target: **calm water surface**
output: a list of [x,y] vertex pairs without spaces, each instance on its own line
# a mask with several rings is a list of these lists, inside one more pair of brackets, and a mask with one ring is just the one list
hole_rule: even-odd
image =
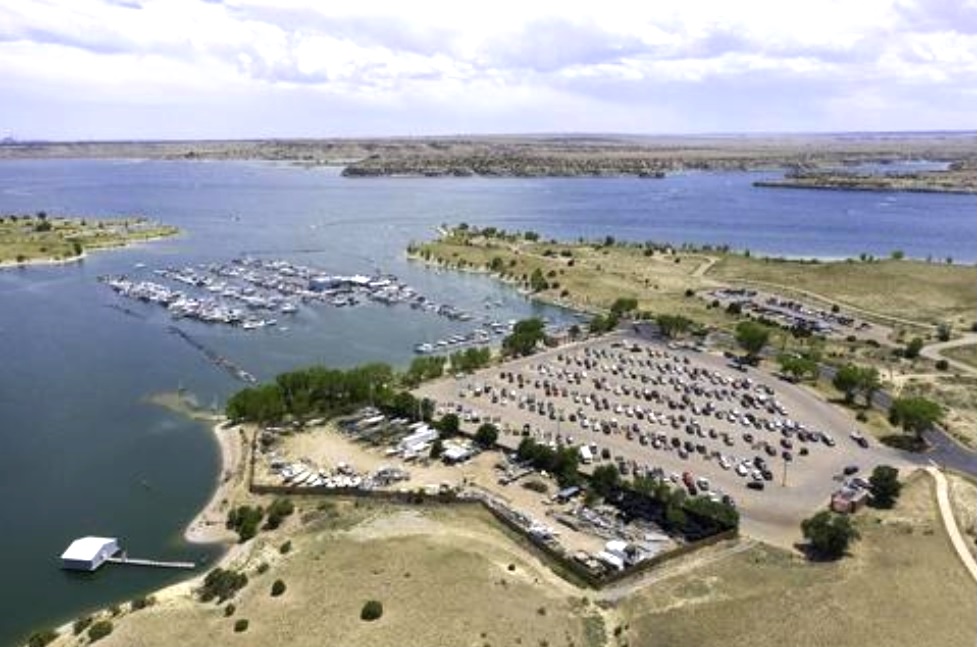
[[[409,241],[428,238],[438,224],[464,222],[538,231],[557,238],[614,236],[619,239],[726,244],[764,254],[839,257],[903,249],[909,256],[975,260],[974,196],[859,193],[758,189],[751,182],[769,173],[680,174],[663,180],[605,179],[342,179],[334,169],[309,170],[271,164],[104,161],[21,161],[0,163],[0,212],[35,212],[105,215],[147,214],[184,229],[180,238],[94,255],[79,265],[0,271],[0,501],[0,554],[4,555],[0,644],[13,644],[33,628],[67,620],[91,608],[126,600],[179,578],[179,573],[109,567],[91,576],[59,571],[57,557],[71,539],[88,533],[119,536],[131,554],[172,559],[214,560],[220,549],[185,544],[181,530],[209,496],[218,469],[216,448],[206,428],[146,402],[147,396],[183,386],[205,404],[219,405],[240,386],[167,331],[170,319],[161,309],[126,302],[146,318],[130,317],[108,306],[122,302],[95,279],[102,274],[138,273],[136,263],[154,267],[227,260],[244,253],[292,260],[340,273],[391,271],[433,299],[502,319],[538,314],[565,320],[569,313],[528,303],[510,289],[486,277],[437,272],[406,262],[403,251]],[[374,359],[402,365],[409,361],[413,344],[472,328],[425,313],[370,304],[355,308],[303,308],[286,331],[270,329],[251,333],[183,321],[181,327],[265,380],[284,370],[318,362],[342,367]],[[503,303],[498,309],[484,310],[486,301]]]

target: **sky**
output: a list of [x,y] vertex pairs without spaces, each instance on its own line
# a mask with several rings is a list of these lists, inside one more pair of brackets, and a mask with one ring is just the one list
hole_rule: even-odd
[[0,0],[0,137],[53,140],[404,136],[511,133],[615,133],[656,134],[926,130],[973,130],[977,122],[977,0],[559,0],[424,1],[314,0]]

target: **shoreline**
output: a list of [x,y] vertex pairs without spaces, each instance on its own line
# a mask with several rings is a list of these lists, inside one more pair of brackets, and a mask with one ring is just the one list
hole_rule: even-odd
[[10,261],[0,261],[0,270],[22,268],[26,268],[32,266],[41,266],[64,265],[72,263],[79,263],[85,260],[88,256],[87,250],[83,250],[81,254],[75,256],[64,258],[45,257],[41,258],[32,258],[21,261],[14,260]]
[[227,543],[235,541],[234,533],[226,529],[225,525],[227,509],[230,504],[233,493],[244,482],[244,459],[247,442],[244,428],[239,426],[226,428],[227,419],[221,415],[210,427],[218,445],[220,458],[220,467],[211,497],[184,529],[183,537],[187,542],[197,544]]

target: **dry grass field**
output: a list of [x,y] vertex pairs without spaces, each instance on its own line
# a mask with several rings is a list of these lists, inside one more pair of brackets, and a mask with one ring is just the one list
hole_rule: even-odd
[[970,479],[951,472],[947,474],[950,501],[957,524],[961,532],[968,540],[968,547],[973,555],[977,556],[977,545],[975,541],[977,537],[977,483]]
[[[596,608],[582,600],[579,593],[512,542],[481,509],[458,507],[436,509],[396,508],[373,504],[352,508],[348,505],[341,522],[316,520],[292,535],[292,550],[282,557],[276,547],[284,538],[262,535],[269,544],[245,561],[250,582],[233,600],[237,611],[225,618],[223,608],[182,598],[166,601],[117,621],[114,633],[99,643],[106,646],[142,647],[180,645],[274,645],[417,646],[446,645],[552,647],[603,644],[603,623]],[[360,619],[361,607],[370,598],[383,603],[383,617],[371,623]],[[269,592],[275,579],[283,579],[288,590],[275,598]],[[235,633],[232,626],[237,619],[249,620],[247,632]],[[258,575],[255,569],[263,559],[273,563],[268,572]]]
[[961,346],[941,351],[941,354],[974,367],[977,368],[977,344],[973,345]]
[[469,245],[466,239],[449,237],[420,245],[420,253],[427,253],[447,266],[465,270],[488,271],[495,258],[502,270],[494,272],[515,283],[525,281],[538,268],[550,286],[536,294],[539,298],[585,310],[606,310],[619,297],[635,297],[640,309],[656,313],[682,314],[703,322],[720,323],[728,319],[721,311],[708,309],[705,301],[684,295],[687,289],[699,289],[704,283],[695,271],[708,262],[708,258],[702,254],[679,252],[672,254],[659,251],[647,257],[641,248],[620,246],[607,247],[595,244],[539,243],[522,242],[511,243],[496,239],[474,238]]
[[808,647],[834,647],[878,645],[889,647],[928,645],[971,647],[977,638],[974,618],[977,611],[977,589],[960,564],[936,514],[932,481],[927,478],[915,478],[905,489],[897,508],[889,512],[865,511],[857,517],[863,540],[853,546],[852,556],[836,563],[810,564],[800,558],[762,545],[725,560],[705,567],[687,577],[664,581],[626,601],[623,611],[629,623],[625,631],[629,644],[645,647],[692,645],[707,647],[734,643],[759,647],[797,645]]
[[973,289],[977,281],[976,267],[912,261],[844,262],[809,263],[794,261],[762,260],[733,255],[727,255],[707,272],[709,277],[727,281],[753,281],[784,286],[817,294],[851,308],[892,317],[930,324],[948,321],[957,329],[970,329],[977,308],[977,292]]

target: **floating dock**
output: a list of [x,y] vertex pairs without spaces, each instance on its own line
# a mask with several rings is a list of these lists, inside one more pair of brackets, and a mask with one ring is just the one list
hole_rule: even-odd
[[193,570],[197,565],[192,562],[170,561],[155,560],[129,557],[120,546],[117,538],[88,536],[74,540],[61,556],[62,568],[69,570],[94,571],[107,562],[118,564],[147,567]]

